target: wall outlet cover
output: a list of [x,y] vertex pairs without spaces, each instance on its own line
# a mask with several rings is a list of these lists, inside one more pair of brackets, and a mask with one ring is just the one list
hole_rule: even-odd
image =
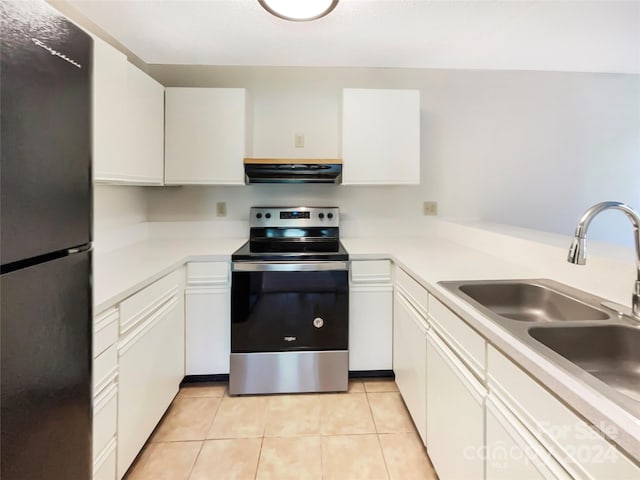
[[437,202],[433,201],[425,201],[423,204],[423,215],[428,216],[436,216],[438,213],[438,206]]
[[226,202],[217,202],[216,205],[216,216],[221,217],[225,217],[227,214]]

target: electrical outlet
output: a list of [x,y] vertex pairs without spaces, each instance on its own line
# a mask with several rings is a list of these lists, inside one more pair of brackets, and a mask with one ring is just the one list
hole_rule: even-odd
[[423,215],[428,216],[436,216],[438,213],[438,207],[437,202],[433,201],[425,201],[423,204]]
[[296,133],[295,136],[295,147],[298,148],[303,148],[304,146],[304,134],[302,133]]
[[226,217],[227,213],[226,202],[217,202],[216,205],[216,216],[221,217]]

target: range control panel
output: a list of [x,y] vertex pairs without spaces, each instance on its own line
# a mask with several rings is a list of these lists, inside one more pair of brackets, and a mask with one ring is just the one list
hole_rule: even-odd
[[339,207],[252,207],[250,210],[250,227],[293,227],[297,226],[304,227],[339,227]]

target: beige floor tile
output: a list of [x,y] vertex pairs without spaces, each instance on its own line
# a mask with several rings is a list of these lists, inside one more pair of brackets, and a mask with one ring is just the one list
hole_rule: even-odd
[[328,436],[322,437],[322,452],[323,480],[377,480],[388,479],[384,461],[379,444],[377,435],[343,435],[341,436]]
[[418,434],[414,433],[400,433],[398,434],[381,434],[379,437],[387,467],[391,480],[437,480],[437,477],[428,457],[427,453]]
[[320,417],[322,406],[321,395],[276,395],[268,398],[268,402],[265,425],[265,436],[286,436],[309,435],[320,435]]
[[191,384],[181,388],[178,395],[181,397],[224,397],[227,385],[223,383],[219,383],[215,384],[211,383],[204,383],[200,384]]
[[386,378],[382,378],[378,379],[369,379],[364,381],[364,387],[367,392],[397,392],[398,390],[397,386],[394,379]]
[[321,430],[322,435],[353,434],[376,433],[367,398],[365,393],[354,393],[347,395],[340,394],[332,395],[326,395],[322,397]]
[[265,414],[268,397],[257,396],[259,397],[223,397],[220,405],[207,436],[208,439],[219,438],[238,438],[261,437],[264,433]]
[[156,443],[148,444],[136,463],[125,478],[127,480],[187,480],[189,477],[203,442],[173,442],[171,443]]
[[351,393],[360,393],[365,391],[364,386],[364,384],[362,380],[349,380],[348,392]]
[[213,420],[220,402],[220,398],[205,397],[207,398],[176,398],[170,408],[167,414],[155,432],[151,440],[153,442],[165,442],[180,441],[203,440]]
[[256,473],[262,442],[262,438],[246,438],[244,439],[225,439],[205,441],[195,464],[190,480],[254,480]]
[[380,433],[395,433],[414,432],[415,430],[413,423],[399,393],[393,392],[386,392],[382,393],[368,393],[367,395],[373,416],[377,432]]
[[256,478],[256,480],[302,480],[322,479],[322,450],[320,437],[307,436],[309,437],[264,437]]

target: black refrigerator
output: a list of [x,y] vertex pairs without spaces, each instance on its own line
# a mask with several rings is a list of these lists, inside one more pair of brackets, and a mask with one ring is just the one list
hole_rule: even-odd
[[2,0],[0,34],[0,254],[1,260],[0,309],[0,348],[1,408],[0,479],[5,480],[90,480],[92,471],[92,386],[91,379],[92,333],[91,244],[92,237],[91,104],[92,39],[44,2]]

